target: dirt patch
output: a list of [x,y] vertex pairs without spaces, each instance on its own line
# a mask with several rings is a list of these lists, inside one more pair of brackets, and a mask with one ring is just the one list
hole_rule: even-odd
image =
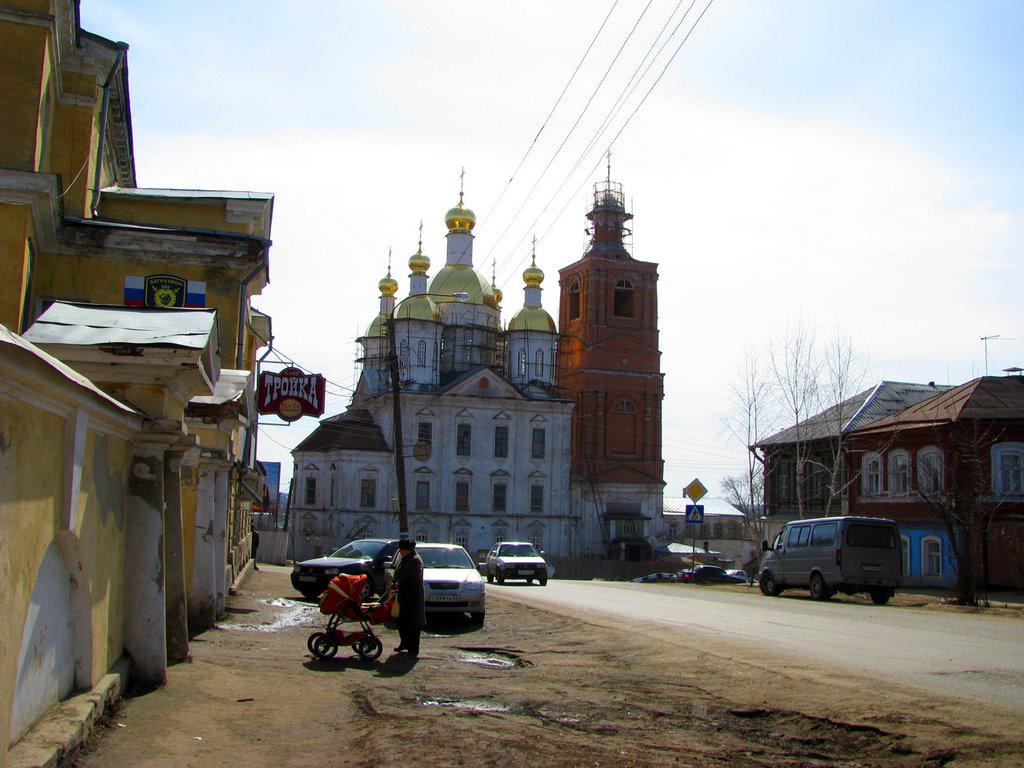
[[305,640],[322,620],[313,605],[292,599],[285,573],[261,568],[231,602],[232,610],[223,626],[193,639],[191,662],[171,668],[169,686],[127,699],[111,726],[75,764],[81,768],[108,766],[289,766],[330,765],[439,768],[451,766],[552,767],[741,766],[992,766],[1017,764],[1024,749],[1018,721],[1007,713],[903,690],[885,690],[872,681],[831,677],[827,671],[747,649],[695,647],[677,633],[655,629],[627,632],[523,606],[494,594],[484,627],[458,620],[431,625],[417,661],[391,652],[398,634],[381,628],[386,651],[378,662],[365,662],[345,647],[330,661],[313,659]]

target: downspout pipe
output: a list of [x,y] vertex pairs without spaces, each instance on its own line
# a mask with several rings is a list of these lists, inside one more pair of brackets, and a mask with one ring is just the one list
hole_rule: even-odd
[[92,218],[97,217],[105,147],[105,137],[109,111],[110,89],[115,76],[121,68],[125,60],[128,48],[125,43],[118,43],[119,47],[114,62],[102,87],[103,91],[97,146],[97,152],[93,186],[93,193],[90,208]]

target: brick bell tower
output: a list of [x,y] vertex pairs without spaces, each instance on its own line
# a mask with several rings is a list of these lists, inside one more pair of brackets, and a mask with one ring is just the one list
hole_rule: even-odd
[[610,162],[607,180],[595,184],[593,209],[587,214],[590,245],[582,259],[559,270],[559,359],[557,385],[562,395],[575,401],[572,443],[572,480],[574,508],[581,511],[581,543],[585,552],[625,559],[642,559],[650,556],[649,539],[662,512],[663,487],[662,428],[663,375],[660,369],[657,292],[657,264],[635,260],[626,246],[632,214],[627,213],[621,184],[610,181]]

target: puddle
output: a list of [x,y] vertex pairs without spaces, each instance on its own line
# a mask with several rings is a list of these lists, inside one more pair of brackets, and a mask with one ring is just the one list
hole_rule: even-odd
[[465,663],[474,664],[491,668],[506,669],[520,667],[533,666],[530,662],[523,659],[515,653],[505,650],[486,648],[459,648],[456,660]]
[[427,707],[448,707],[476,712],[491,713],[505,713],[511,711],[508,706],[484,700],[473,699],[431,698],[427,699],[421,698],[418,700],[421,705]]
[[315,617],[320,616],[318,606],[282,598],[275,598],[264,601],[266,605],[283,610],[270,621],[258,624],[248,623],[221,623],[217,625],[220,629],[261,632],[273,632],[292,627],[298,626],[309,625]]

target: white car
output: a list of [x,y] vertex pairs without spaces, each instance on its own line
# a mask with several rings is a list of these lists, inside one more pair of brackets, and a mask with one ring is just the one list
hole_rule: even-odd
[[467,613],[474,622],[483,623],[485,618],[485,584],[473,560],[463,547],[457,545],[433,543],[417,543],[416,551],[424,563],[424,580],[425,608],[427,613]]
[[487,555],[486,562],[487,579],[489,583],[495,580],[500,584],[511,579],[522,579],[531,584],[535,579],[542,586],[546,585],[549,577],[549,567],[540,552],[530,542],[501,542],[494,545]]

